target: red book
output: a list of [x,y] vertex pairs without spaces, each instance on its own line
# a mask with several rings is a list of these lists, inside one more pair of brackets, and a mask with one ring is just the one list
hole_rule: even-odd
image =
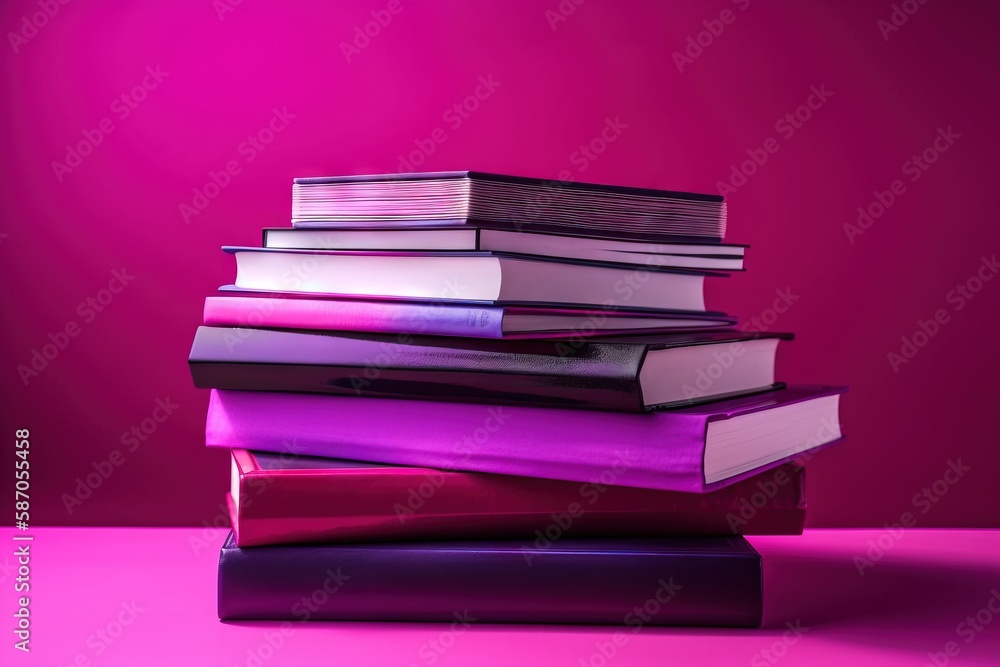
[[232,453],[232,486],[227,500],[238,547],[291,543],[493,538],[524,539],[526,547],[546,549],[562,537],[659,537],[663,536],[801,534],[805,519],[804,470],[791,462],[710,493],[692,493],[614,486],[614,471],[587,483],[501,475],[419,468],[234,449]]

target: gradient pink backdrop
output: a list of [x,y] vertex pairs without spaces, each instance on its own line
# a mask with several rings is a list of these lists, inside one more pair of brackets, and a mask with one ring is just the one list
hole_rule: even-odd
[[[985,2],[926,2],[885,40],[877,21],[890,21],[893,3],[886,2],[560,2],[241,2],[69,2],[25,41],[10,38],[40,9],[37,2],[4,2],[1,9],[3,89],[0,159],[3,163],[0,234],[3,368],[2,432],[31,429],[32,522],[50,524],[197,524],[215,517],[228,480],[226,455],[202,446],[207,392],[193,390],[185,360],[204,297],[233,277],[233,265],[218,246],[258,243],[260,227],[288,224],[293,176],[394,171],[420,140],[444,136],[421,169],[477,169],[536,176],[711,192],[771,136],[780,148],[729,197],[729,240],[750,243],[749,272],[712,286],[711,304],[746,318],[765,315],[781,290],[798,298],[769,328],[798,333],[779,363],[787,381],[850,384],[842,419],[849,441],[816,457],[808,466],[811,526],[879,526],[914,511],[920,526],[1000,526],[1000,450],[996,427],[1000,280],[992,280],[959,310],[947,295],[1000,249],[992,202],[1000,145],[997,125],[1000,4]],[[123,453],[113,473],[70,515],[61,498],[116,449]],[[844,228],[898,178],[907,188],[881,217],[852,243]],[[948,319],[914,358],[894,371],[887,357],[941,308]],[[16,368],[69,324],[80,331],[26,386]],[[114,129],[60,182],[52,165],[106,117]],[[914,183],[903,164],[949,126],[960,138]],[[188,223],[179,209],[233,159],[241,171]],[[958,460],[971,469],[924,514],[913,498]],[[179,406],[147,440],[128,452],[121,435],[153,414],[157,398]],[[251,162],[240,144],[269,124],[275,109],[295,116]],[[814,86],[833,93],[791,136],[777,121],[807,102]],[[135,278],[92,319],[87,306],[122,268]],[[476,91],[481,76],[497,83],[460,126],[447,110]],[[341,47],[374,18],[392,18],[349,62]],[[722,31],[680,71],[673,57],[708,27]],[[621,132],[594,161],[578,154],[611,120]],[[133,110],[114,102],[144,79],[151,88]],[[13,449],[7,445],[3,470],[13,469]]]

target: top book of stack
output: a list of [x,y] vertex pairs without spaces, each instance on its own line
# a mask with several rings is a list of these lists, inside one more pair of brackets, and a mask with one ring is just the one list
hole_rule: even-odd
[[292,225],[298,228],[329,228],[350,227],[383,228],[460,226],[552,232],[588,236],[658,241],[662,240],[720,242],[725,236],[726,208],[722,196],[639,188],[514,177],[470,171],[298,178],[293,183]]

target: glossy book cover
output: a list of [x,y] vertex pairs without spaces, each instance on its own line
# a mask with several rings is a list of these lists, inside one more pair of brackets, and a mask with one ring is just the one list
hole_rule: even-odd
[[734,331],[666,333],[556,340],[489,340],[457,337],[397,336],[350,332],[312,332],[199,326],[188,359],[195,387],[217,389],[301,392],[347,396],[618,411],[636,413],[774,389],[783,384],[774,382],[774,361],[778,344],[793,337],[784,333],[751,334]]
[[[289,545],[239,548],[231,534],[221,549],[218,584],[218,614],[222,620],[322,620],[389,621],[525,623],[758,627],[761,623],[763,594],[761,557],[743,537],[624,538],[618,539],[565,539],[542,549],[515,541],[454,541],[329,545]],[[324,604],[311,604],[319,590]]]
[[[637,414],[513,406],[497,406],[341,396],[222,390],[212,390],[206,426],[207,446],[281,452],[293,441],[299,454],[375,462],[586,482],[596,479],[608,484],[700,493],[720,488],[841,440],[838,412],[841,387],[798,387],[669,411]],[[740,447],[740,432],[726,432],[729,425],[752,424],[754,441]],[[783,417],[803,408],[810,409],[792,422]],[[753,457],[762,446],[767,452]]]
[[232,484],[227,502],[238,547],[291,543],[370,541],[395,541],[422,539],[517,538],[528,544],[542,545],[564,537],[598,537],[760,534],[801,534],[806,510],[803,468],[791,463],[705,495],[608,485],[597,481],[581,483],[504,475],[381,464],[234,449],[232,453]]

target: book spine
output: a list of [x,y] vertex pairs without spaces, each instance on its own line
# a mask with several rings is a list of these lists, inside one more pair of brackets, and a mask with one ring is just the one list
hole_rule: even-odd
[[788,465],[720,490],[703,495],[594,484],[416,468],[398,468],[283,474],[279,471],[259,471],[242,478],[239,517],[231,511],[238,547],[276,544],[427,539],[494,538],[524,539],[525,547],[563,536],[584,537],[763,534],[801,534],[805,515],[801,468]]
[[[199,327],[188,361],[195,387],[234,390],[297,392],[346,396],[570,408],[639,413],[644,412],[638,379],[640,347],[592,344],[574,351],[577,356],[521,353],[506,350],[450,346],[446,340],[439,344],[266,330]],[[545,344],[546,353],[553,344]]]
[[238,297],[208,297],[205,302],[204,324],[212,326],[233,327],[265,327],[316,330],[333,330],[399,334],[454,336],[484,338],[502,338],[503,309],[494,307],[469,307],[431,304],[423,305],[386,302],[381,303],[326,300]]
[[677,491],[700,492],[704,490],[703,462],[706,415],[678,412],[644,415],[513,406],[497,406],[249,391],[212,390],[206,426],[207,445],[281,452],[284,442],[293,441],[299,454],[403,465],[482,472]]
[[[446,622],[470,624],[480,622],[577,623],[631,626],[631,630],[647,625],[758,627],[762,617],[762,576],[760,555],[755,552],[697,553],[632,551],[607,543],[608,548],[532,550],[450,543],[407,543],[385,547],[369,545],[315,545],[238,548],[228,539],[219,557],[218,612],[222,620],[322,620]],[[323,604],[310,604],[317,591],[323,593]]]

